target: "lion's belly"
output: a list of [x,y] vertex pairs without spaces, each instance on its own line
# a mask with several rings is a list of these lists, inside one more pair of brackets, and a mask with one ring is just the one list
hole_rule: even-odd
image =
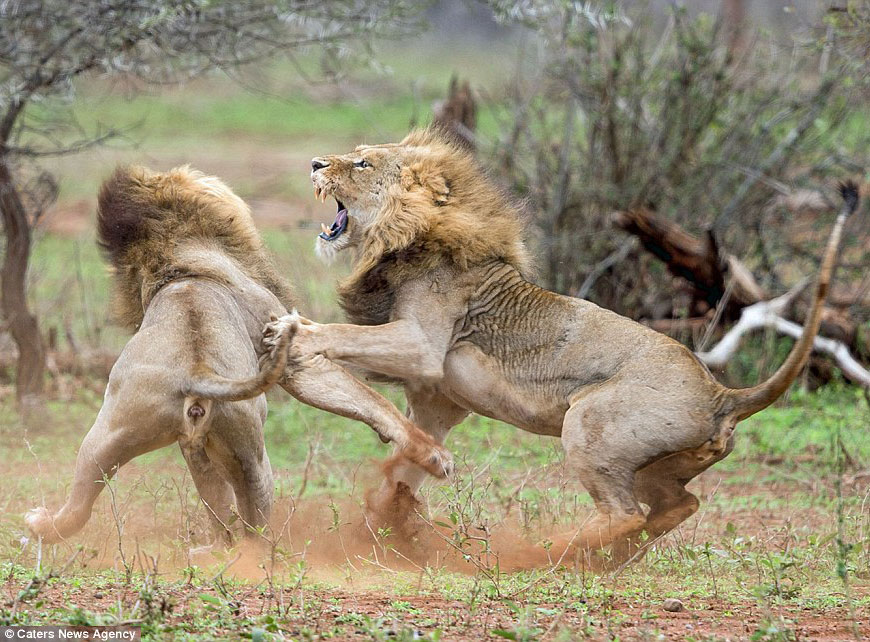
[[538,382],[521,384],[506,377],[498,361],[471,344],[465,344],[452,349],[445,360],[445,373],[442,389],[445,394],[458,404],[479,414],[506,422],[533,433],[560,436],[564,415],[568,408],[566,396],[561,393],[559,383]]

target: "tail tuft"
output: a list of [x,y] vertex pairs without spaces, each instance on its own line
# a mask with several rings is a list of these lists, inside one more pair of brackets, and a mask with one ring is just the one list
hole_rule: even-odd
[[847,180],[839,183],[838,188],[840,194],[850,211],[854,211],[857,207],[860,196],[860,191],[858,186],[853,180]]

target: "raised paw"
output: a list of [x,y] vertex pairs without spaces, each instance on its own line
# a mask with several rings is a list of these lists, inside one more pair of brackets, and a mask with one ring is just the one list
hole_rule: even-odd
[[282,336],[288,332],[295,332],[301,322],[302,319],[295,309],[291,313],[278,318],[273,315],[271,321],[264,326],[262,340],[265,347],[270,351],[275,349],[280,342]]
[[454,466],[452,454],[448,450],[441,446],[432,442],[427,444],[414,444],[403,450],[403,454],[409,459],[435,477],[443,479],[453,474]]

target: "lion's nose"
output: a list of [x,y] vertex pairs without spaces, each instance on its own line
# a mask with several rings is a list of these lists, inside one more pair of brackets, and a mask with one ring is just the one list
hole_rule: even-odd
[[312,169],[315,172],[329,166],[328,162],[322,159],[318,158],[314,158],[311,163]]

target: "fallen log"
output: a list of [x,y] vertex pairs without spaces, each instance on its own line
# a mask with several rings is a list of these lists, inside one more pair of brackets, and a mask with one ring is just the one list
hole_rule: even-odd
[[663,261],[672,274],[683,278],[691,285],[693,298],[692,315],[703,316],[707,311],[716,307],[730,287],[730,293],[726,304],[725,317],[729,319],[736,318],[742,308],[767,298],[763,289],[755,280],[751,273],[736,256],[721,252],[711,232],[704,240],[690,234],[677,224],[646,208],[638,208],[632,210],[615,212],[612,219],[614,225],[638,238],[645,249]]
[[[801,335],[802,325],[782,316],[804,288],[802,283],[781,297],[770,300],[746,266],[736,257],[720,251],[711,233],[704,240],[688,233],[677,224],[646,208],[615,212],[612,224],[637,238],[643,247],[665,263],[670,273],[686,280],[691,286],[693,299],[689,318],[656,319],[645,322],[655,329],[668,334],[690,331],[695,335],[707,328],[707,335],[721,319],[738,321],[710,351],[697,351],[698,357],[711,368],[722,368],[733,355],[745,334],[759,328],[771,328],[780,333],[795,338]],[[850,317],[848,306],[856,303],[866,292],[862,291],[856,297],[837,300],[823,309],[822,326],[813,351],[831,356],[849,380],[870,388],[870,373],[853,355],[850,349],[858,339],[858,324]],[[805,312],[798,309],[796,316],[799,321]]]

